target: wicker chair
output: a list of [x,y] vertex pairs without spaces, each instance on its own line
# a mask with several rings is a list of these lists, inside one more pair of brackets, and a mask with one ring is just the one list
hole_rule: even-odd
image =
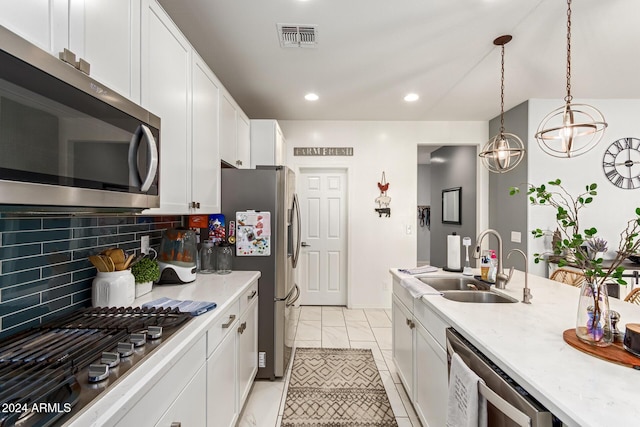
[[625,297],[624,301],[640,305],[640,288],[635,288]]
[[559,268],[553,272],[550,279],[553,280],[571,285],[579,288],[586,279],[586,278],[582,272],[563,268]]

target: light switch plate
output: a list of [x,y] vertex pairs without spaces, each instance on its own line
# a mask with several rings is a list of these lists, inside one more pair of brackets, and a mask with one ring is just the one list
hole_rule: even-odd
[[521,243],[521,232],[513,231],[511,231],[511,242],[516,243]]

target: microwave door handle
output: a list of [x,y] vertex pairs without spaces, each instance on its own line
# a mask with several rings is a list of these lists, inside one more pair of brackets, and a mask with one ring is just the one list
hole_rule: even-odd
[[299,258],[301,247],[301,218],[298,197],[297,199],[297,194],[294,193],[293,198],[293,205],[295,209],[297,224],[297,236],[296,249],[292,261],[292,267],[296,269]]
[[157,172],[158,166],[158,148],[154,137],[149,128],[145,125],[140,125],[145,136],[149,153],[147,164],[147,168],[148,172],[146,177],[140,188],[141,191],[144,192],[148,191],[152,184]]
[[[129,147],[128,157],[131,183],[143,192],[148,190],[153,182],[158,168],[158,149],[153,135],[147,126],[140,124],[133,135]],[[137,164],[137,154],[139,145],[144,135],[147,143],[149,154],[147,164],[148,173],[144,180],[141,179]]]

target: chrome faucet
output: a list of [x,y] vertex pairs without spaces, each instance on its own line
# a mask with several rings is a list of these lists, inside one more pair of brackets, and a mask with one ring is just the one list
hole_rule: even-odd
[[[518,252],[524,257],[525,265],[525,282],[523,292],[523,298],[522,303],[529,304],[531,303],[532,296],[530,290],[528,286],[528,260],[526,254],[522,250],[518,249],[512,249],[507,256],[507,260],[513,252]],[[514,267],[510,267],[509,278],[510,280],[513,274]]]
[[502,239],[500,235],[496,230],[492,229],[486,229],[477,236],[476,243],[474,258],[478,259],[480,256],[480,248],[483,238],[488,234],[493,234],[497,238],[498,244],[498,251],[497,255],[498,261],[498,270],[496,276],[496,280],[495,284],[496,288],[500,289],[504,289],[511,278],[505,274],[503,268],[503,261],[502,257],[503,253],[503,246]]

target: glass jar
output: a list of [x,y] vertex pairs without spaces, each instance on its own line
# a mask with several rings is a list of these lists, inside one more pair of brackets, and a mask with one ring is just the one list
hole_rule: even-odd
[[217,258],[217,274],[227,274],[231,273],[232,269],[233,250],[233,246],[228,243],[224,242],[218,246],[216,260]]
[[200,250],[200,266],[199,273],[208,274],[216,272],[216,257],[214,243],[210,240],[204,241]]

